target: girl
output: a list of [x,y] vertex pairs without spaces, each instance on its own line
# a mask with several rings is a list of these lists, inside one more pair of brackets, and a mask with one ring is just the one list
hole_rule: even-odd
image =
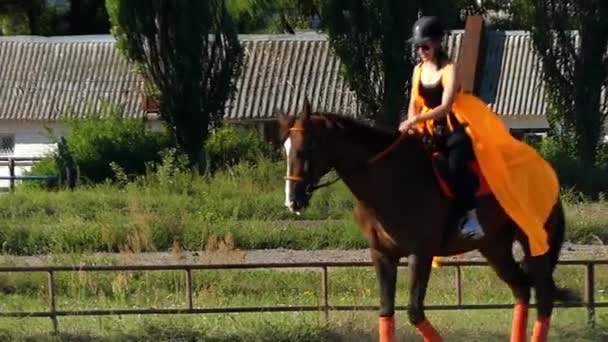
[[[456,196],[458,207],[467,213],[461,224],[462,235],[478,239],[484,235],[476,213],[476,195],[479,185],[479,180],[469,167],[475,156],[470,138],[465,130],[465,124],[459,122],[452,111],[452,107],[458,87],[458,83],[455,66],[441,46],[441,41],[444,34],[443,26],[437,17],[422,17],[414,24],[413,35],[411,40],[422,62],[415,67],[407,119],[400,124],[399,130],[405,132],[422,125],[438,144],[440,150],[447,161],[449,182],[452,186]],[[416,104],[416,99],[419,96],[427,110],[423,114],[421,109]]]

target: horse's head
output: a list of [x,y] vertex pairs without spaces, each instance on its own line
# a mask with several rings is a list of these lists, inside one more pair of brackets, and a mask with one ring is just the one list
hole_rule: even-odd
[[330,168],[327,150],[322,147],[326,141],[321,118],[312,117],[309,101],[305,100],[303,111],[296,116],[290,116],[283,113],[278,115],[279,129],[284,148],[284,155],[287,162],[287,170],[285,190],[285,205],[288,209],[297,214],[308,206],[310,200],[316,184],[324,174],[328,172]]

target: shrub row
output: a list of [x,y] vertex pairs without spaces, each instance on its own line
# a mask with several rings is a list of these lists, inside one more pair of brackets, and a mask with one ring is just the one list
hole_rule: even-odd
[[[125,118],[118,112],[110,110],[103,115],[92,115],[90,119],[68,121],[69,134],[65,137],[52,137],[58,144],[57,151],[53,152],[50,157],[36,164],[32,169],[31,175],[60,175],[64,183],[77,181],[81,183],[96,184],[109,181],[121,181],[125,178],[130,179],[145,174],[149,168],[157,166],[165,156],[171,154],[178,159],[182,158],[175,155],[171,137],[166,131],[153,131],[146,129],[145,122]],[[274,152],[270,144],[265,143],[256,130],[229,126],[213,131],[204,148],[207,153],[210,172],[227,168],[243,162],[252,163],[262,158],[272,157]]]

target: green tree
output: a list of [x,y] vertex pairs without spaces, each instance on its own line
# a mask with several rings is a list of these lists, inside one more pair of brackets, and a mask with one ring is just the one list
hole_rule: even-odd
[[113,34],[117,39],[119,48],[132,60],[137,63],[150,92],[156,96],[159,106],[161,116],[167,124],[172,133],[179,150],[187,155],[194,168],[202,169],[204,160],[203,147],[210,130],[221,123],[226,100],[235,92],[235,77],[238,73],[242,57],[242,51],[234,25],[223,0],[182,0],[178,1],[168,0],[138,1],[116,0],[107,0],[107,6],[111,21]]
[[602,88],[608,85],[608,20],[608,1],[602,0],[515,0],[514,5],[515,16],[531,31],[534,47],[540,57],[548,98],[549,111],[548,116],[552,132],[563,141],[572,144],[584,168],[594,167],[597,155],[597,148],[602,134],[607,111],[601,100]]
[[27,34],[38,35],[42,33],[45,33],[42,27],[41,18],[46,9],[45,1],[41,0],[5,0],[0,2],[0,16],[3,20],[2,31],[6,34]]
[[273,33],[294,33],[295,28],[307,29],[310,28],[310,20],[315,15],[319,15],[319,11],[321,7],[321,0],[227,0],[227,7],[234,19],[240,33],[264,32]]
[[411,46],[407,42],[411,34],[411,29],[419,14],[440,16],[448,28],[460,24],[462,20],[460,15],[463,5],[469,5],[469,1],[452,2],[445,1],[438,4],[420,0],[403,1],[399,0],[355,0],[351,1],[329,0],[324,3],[323,18],[328,30],[330,42],[342,62],[346,79],[362,104],[363,114],[373,119],[378,124],[396,126],[405,111],[414,61]]
[[107,10],[106,12],[105,0],[69,0],[70,5],[68,17],[70,34],[76,35],[89,34],[106,34],[110,32],[110,25]]
[[7,35],[26,34],[54,36],[52,35],[105,34],[109,33],[109,20],[105,5],[105,0],[69,0],[65,2],[51,3],[45,0],[0,0],[0,24],[2,33]]

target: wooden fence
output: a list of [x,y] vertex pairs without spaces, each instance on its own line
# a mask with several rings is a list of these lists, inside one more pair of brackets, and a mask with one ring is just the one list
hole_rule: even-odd
[[0,157],[0,167],[8,167],[9,172],[9,176],[0,176],[0,180],[9,180],[9,190],[14,191],[16,181],[38,181],[55,180],[59,180],[59,177],[56,175],[32,176],[17,176],[15,171],[17,166],[32,166],[43,158],[35,157]]
[[[269,263],[247,264],[223,264],[153,265],[73,266],[9,267],[0,267],[0,273],[16,272],[21,273],[44,272],[48,274],[48,311],[12,312],[0,312],[0,317],[47,317],[51,319],[54,331],[58,332],[58,317],[67,316],[145,315],[150,314],[201,314],[224,313],[312,311],[324,312],[326,319],[331,311],[370,311],[377,310],[378,306],[334,305],[330,305],[328,286],[328,268],[342,268],[372,266],[370,262],[318,262],[316,263]],[[62,310],[58,309],[56,304],[55,275],[60,272],[157,271],[174,271],[179,270],[185,272],[186,300],[187,306],[179,309],[160,308],[156,309],[137,308],[133,309],[118,309]],[[193,306],[193,286],[192,275],[193,271],[208,270],[252,269],[269,269],[272,268],[309,269],[311,268],[321,270],[320,290],[321,296],[320,305],[314,306],[267,306],[202,308]],[[561,261],[559,265],[577,265],[585,268],[585,286],[584,301],[579,303],[563,304],[557,303],[556,307],[586,308],[589,325],[595,325],[595,308],[608,307],[608,302],[596,302],[595,297],[595,265],[608,265],[608,260],[572,260],[570,261]],[[495,304],[463,304],[462,267],[475,266],[487,266],[487,262],[475,261],[458,261],[456,262],[445,262],[444,267],[454,267],[456,272],[455,285],[457,291],[455,304],[449,305],[426,305],[425,310],[464,310],[497,309],[512,309],[513,303]],[[406,310],[408,306],[397,306],[396,310]],[[402,262],[398,266],[407,266],[407,262]]]

